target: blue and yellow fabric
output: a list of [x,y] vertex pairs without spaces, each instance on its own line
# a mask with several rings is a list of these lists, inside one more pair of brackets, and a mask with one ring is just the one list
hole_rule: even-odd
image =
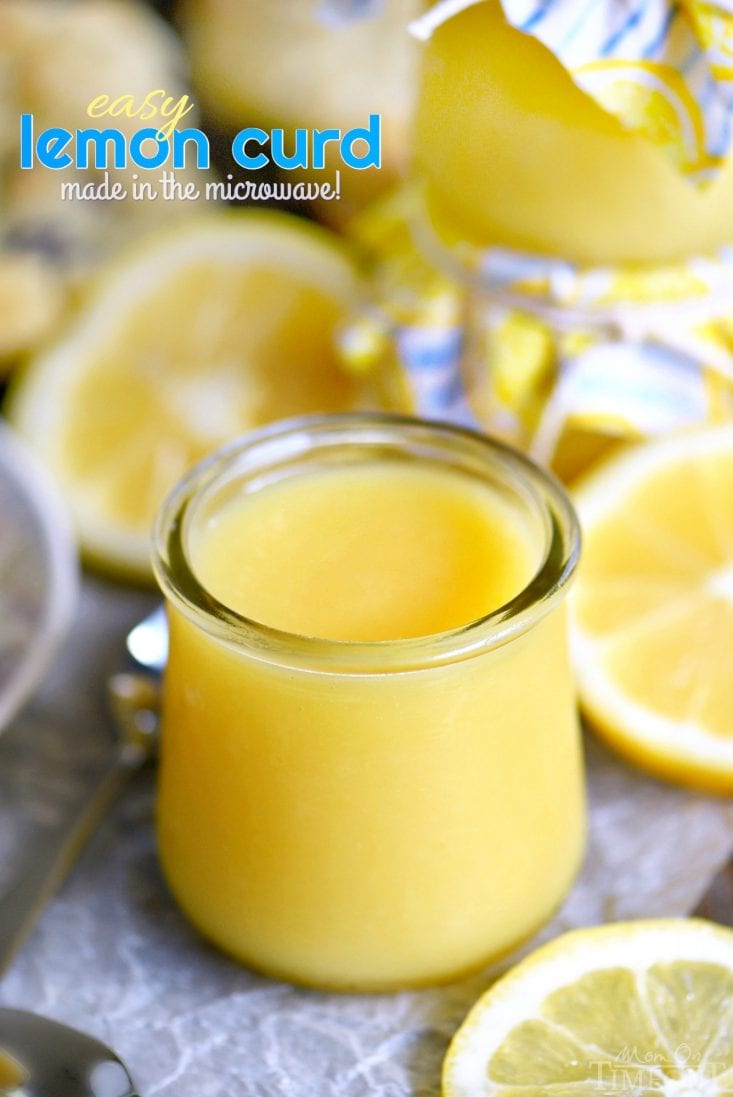
[[[412,196],[408,192],[363,216],[354,232],[377,258],[378,304],[352,326],[344,345],[350,366],[365,365],[364,346],[392,357],[404,372],[416,412],[490,427],[531,448],[539,458],[549,461],[567,424],[624,436],[650,435],[733,413],[733,247],[664,267],[585,269],[557,258],[526,255],[499,247],[460,253],[461,277],[448,278],[449,264],[429,263],[421,256],[432,252],[413,240],[407,226],[421,223]],[[630,129],[650,140],[695,186],[706,186],[730,150],[733,137],[733,0],[500,0],[508,22],[551,49],[583,90]],[[424,39],[441,23],[481,0],[438,0],[412,27]],[[361,0],[323,0],[359,15]]]
[[733,415],[733,246],[714,255],[664,267],[582,268],[565,261],[496,248],[475,252],[470,281],[447,275],[445,265],[427,261],[430,250],[413,227],[420,224],[419,200],[407,189],[363,214],[352,226],[353,237],[375,258],[373,303],[344,330],[342,349],[347,368],[400,370],[405,380],[411,409],[419,415],[486,427],[530,449],[538,459],[549,462],[567,425],[623,437],[647,436]]

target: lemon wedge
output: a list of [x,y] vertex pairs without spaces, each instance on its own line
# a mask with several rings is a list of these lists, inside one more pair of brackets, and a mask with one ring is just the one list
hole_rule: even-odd
[[584,534],[583,557],[571,603],[571,641],[582,706],[591,723],[626,757],[657,775],[711,791],[733,792],[733,427],[729,425],[671,437],[621,452],[587,475],[574,492]]
[[372,376],[351,376],[342,368],[335,346],[335,330],[360,297],[360,278],[354,257],[334,235],[287,214],[241,211],[209,213],[152,236],[124,257],[97,282],[67,335],[31,362],[11,394],[8,415],[54,471],[71,505],[84,551],[107,569],[148,576],[149,528],[160,501],[188,467],[225,440],[263,423],[294,414],[343,411],[384,403]]
[[477,1002],[452,1041],[444,1066],[443,1097],[587,1097],[715,1097],[733,1092],[733,932],[704,921],[672,919],[621,923],[570,932],[539,949],[503,977]]

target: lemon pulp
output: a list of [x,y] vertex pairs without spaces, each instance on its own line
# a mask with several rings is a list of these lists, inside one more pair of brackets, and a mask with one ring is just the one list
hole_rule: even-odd
[[584,555],[572,601],[573,648],[582,702],[592,722],[629,757],[657,773],[714,790],[733,789],[733,677],[729,672],[733,641],[733,429],[724,427],[675,437],[632,450],[608,461],[583,481],[575,493],[585,533]]
[[290,415],[398,405],[374,373],[357,375],[343,370],[337,347],[337,328],[359,301],[362,282],[352,253],[334,235],[286,214],[241,211],[237,213],[210,213],[155,235],[129,253],[94,284],[69,333],[30,363],[11,395],[9,416],[54,471],[71,506],[84,550],[105,567],[148,576],[149,529],[161,499],[191,465],[223,441],[269,421]]

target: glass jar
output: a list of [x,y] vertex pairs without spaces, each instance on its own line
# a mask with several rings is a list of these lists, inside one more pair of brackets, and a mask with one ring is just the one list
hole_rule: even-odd
[[[155,533],[154,567],[169,607],[170,651],[165,683],[158,814],[159,846],[165,876],[183,909],[206,936],[253,969],[311,985],[348,989],[384,989],[444,981],[482,965],[533,933],[560,903],[578,868],[584,842],[584,797],[578,727],[566,642],[564,601],[579,553],[579,531],[572,508],[559,484],[522,455],[481,435],[440,424],[382,415],[347,415],[286,421],[248,435],[197,466],[173,492],[159,513]],[[191,562],[191,537],[239,492],[263,491],[284,478],[374,460],[407,462],[461,473],[479,482],[517,512],[535,551],[536,571],[524,589],[488,615],[449,632],[409,639],[374,642],[332,641],[283,632],[240,615],[216,599],[200,581]]]

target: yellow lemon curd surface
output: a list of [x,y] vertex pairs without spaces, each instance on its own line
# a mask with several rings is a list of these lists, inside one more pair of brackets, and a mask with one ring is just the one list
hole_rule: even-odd
[[[663,263],[710,251],[733,239],[733,162],[729,159],[714,182],[698,189],[648,137],[631,132],[576,86],[568,72],[542,43],[507,24],[498,0],[488,0],[468,9],[440,26],[425,49],[415,140],[417,169],[425,181],[429,214],[439,232],[480,245],[499,244],[530,252],[555,255],[583,264]],[[649,111],[648,123],[673,136],[682,120]]]
[[468,624],[519,594],[540,565],[545,541],[538,523],[477,477],[427,461],[410,463],[388,458],[305,471],[249,492],[234,493],[190,530],[191,567],[209,593],[232,609],[270,626],[319,639],[292,642],[322,649],[323,657],[306,667],[214,636],[177,608],[170,608],[171,646],[166,684],[158,835],[165,874],[182,907],[203,933],[245,963],[274,975],[321,986],[370,989],[439,981],[475,967],[529,935],[555,908],[576,872],[583,841],[583,797],[579,746],[561,605],[508,642],[462,659],[407,668],[392,644],[377,643],[367,670],[328,665],[328,651],[375,642],[424,637]]

